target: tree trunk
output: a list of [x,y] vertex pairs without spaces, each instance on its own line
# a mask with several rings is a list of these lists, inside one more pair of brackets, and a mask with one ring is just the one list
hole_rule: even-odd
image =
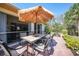
[[77,25],[78,31],[78,37],[79,35],[79,19],[78,22],[78,27]]

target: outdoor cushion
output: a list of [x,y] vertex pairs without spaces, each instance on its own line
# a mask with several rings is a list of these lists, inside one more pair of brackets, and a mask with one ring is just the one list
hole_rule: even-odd
[[[26,46],[22,48],[17,50],[12,50],[10,51],[12,55],[13,56],[17,56],[23,53],[27,48],[27,46]],[[21,46],[17,47],[18,48]]]
[[35,47],[35,49],[40,51],[43,52],[44,50],[45,45],[41,44],[43,45],[39,45]]

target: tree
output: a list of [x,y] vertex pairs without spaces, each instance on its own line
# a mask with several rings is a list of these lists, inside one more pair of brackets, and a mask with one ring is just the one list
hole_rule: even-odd
[[[65,19],[64,23],[68,30],[74,29],[71,31],[73,32],[73,30],[75,30],[74,33],[76,33],[78,36],[79,26],[79,3],[77,3],[73,5],[69,10],[69,12],[68,10],[65,14],[64,20]],[[73,28],[74,25],[75,28]]]
[[53,27],[52,31],[55,32],[62,32],[63,29],[65,29],[63,25],[59,23],[54,22],[56,23],[52,25],[54,26]]
[[47,23],[45,27],[45,32],[48,34],[50,34],[52,30]]

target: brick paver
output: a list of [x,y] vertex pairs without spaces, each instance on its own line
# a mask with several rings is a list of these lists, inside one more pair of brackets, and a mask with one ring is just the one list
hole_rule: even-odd
[[64,39],[61,37],[54,36],[53,38],[57,43],[55,47],[54,45],[54,51],[53,56],[73,56],[73,54],[70,49],[66,47]]

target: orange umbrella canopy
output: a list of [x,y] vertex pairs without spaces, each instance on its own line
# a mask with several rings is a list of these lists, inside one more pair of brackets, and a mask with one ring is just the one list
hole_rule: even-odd
[[45,23],[52,19],[54,17],[53,13],[49,11],[43,7],[42,6],[38,6],[36,7],[31,8],[27,9],[23,9],[18,11],[19,20],[23,22],[30,23],[28,22],[32,23],[30,22],[35,23]]

